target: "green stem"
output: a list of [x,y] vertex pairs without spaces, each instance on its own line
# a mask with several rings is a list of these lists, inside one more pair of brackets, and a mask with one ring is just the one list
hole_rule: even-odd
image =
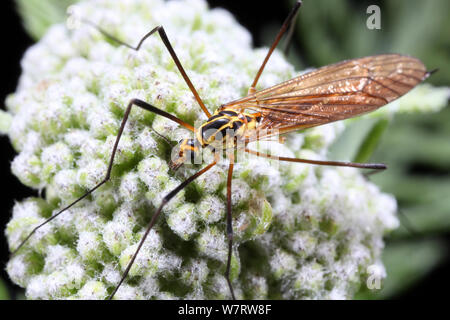
[[369,161],[372,155],[380,141],[381,137],[388,126],[389,122],[388,118],[384,118],[379,120],[375,123],[362,142],[354,159],[354,162],[358,162],[363,163]]

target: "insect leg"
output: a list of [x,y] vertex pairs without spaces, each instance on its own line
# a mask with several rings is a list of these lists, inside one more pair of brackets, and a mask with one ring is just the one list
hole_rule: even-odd
[[228,254],[225,275],[229,288],[233,301],[235,297],[230,278],[230,270],[232,254],[233,237],[232,220],[232,209],[231,198],[232,176],[234,165],[234,161],[230,154],[230,161],[228,170],[227,185],[227,227],[228,249]]
[[411,235],[416,236],[420,236],[421,234],[413,225],[405,212],[400,208],[398,208],[398,212],[401,224]]
[[298,14],[299,11],[297,11],[294,15],[293,17],[286,35],[284,44],[283,48],[283,52],[286,57],[288,56],[289,50],[291,46],[291,42],[295,27],[296,23],[296,18]]
[[302,3],[300,0],[296,2],[296,3],[286,19],[283,24],[275,39],[258,71],[250,88],[249,89],[249,95],[254,93],[255,92],[255,88],[260,77],[265,67],[265,66],[274,50],[278,44],[284,34],[291,24],[293,20],[295,18]]
[[161,212],[162,208],[178,193],[190,183],[198,177],[209,170],[216,164],[218,160],[216,158],[213,162],[187,179],[163,198],[159,207],[153,216],[146,230],[146,231],[141,239],[137,248],[126,268],[124,272],[120,281],[108,299],[111,300],[127,276],[138,254],[150,231],[154,225]]
[[380,163],[359,163],[339,161],[325,161],[305,159],[285,157],[281,157],[267,154],[245,148],[245,152],[258,156],[276,160],[282,161],[303,163],[307,163],[317,165],[335,166],[352,167],[366,169],[384,170],[387,169],[387,165]]
[[172,115],[153,106],[141,100],[137,99],[132,99],[129,103],[123,117],[110,158],[108,168],[104,179],[93,188],[91,189],[82,196],[75,201],[58,212],[33,229],[27,236],[11,254],[12,255],[16,254],[18,251],[37,230],[44,225],[51,221],[64,212],[85,198],[109,180],[112,169],[113,164],[119,141],[123,132],[126,123],[130,112],[133,105],[135,105],[140,107],[147,111],[152,112],[167,118],[176,122],[190,130],[194,131],[193,127]]
[[380,171],[375,169],[375,170],[368,171],[368,172],[366,171],[363,175],[367,178],[368,178],[373,175],[380,173]]
[[169,40],[163,27],[162,26],[158,26],[153,29],[142,37],[137,46],[133,46],[128,44],[121,40],[113,36],[99,26],[92,22],[83,18],[82,21],[94,27],[101,33],[106,37],[114,41],[131,49],[138,51],[146,39],[156,32],[158,32],[163,42],[175,63],[178,69],[186,83],[190,89],[196,100],[207,117],[210,119],[211,115],[206,107],[194,86],[190,80],[182,65],[177,56]]

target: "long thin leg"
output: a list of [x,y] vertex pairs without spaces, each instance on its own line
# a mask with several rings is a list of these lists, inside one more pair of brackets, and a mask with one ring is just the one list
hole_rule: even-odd
[[297,11],[294,15],[291,23],[285,37],[285,40],[283,48],[283,52],[286,57],[288,56],[289,50],[291,46],[291,42],[295,27],[297,15],[298,15],[299,11]]
[[267,154],[245,148],[244,151],[254,155],[271,159],[290,162],[305,163],[313,164],[317,165],[336,166],[351,167],[367,169],[383,170],[387,169],[387,165],[380,163],[359,163],[339,161],[325,161],[305,159],[285,157],[281,157]]
[[193,94],[196,100],[207,117],[210,119],[211,115],[206,107],[203,102],[194,86],[190,80],[182,65],[177,56],[169,40],[163,27],[159,25],[143,36],[136,47],[132,46],[113,36],[99,26],[92,22],[83,18],[82,21],[94,27],[105,36],[110,39],[114,41],[131,49],[138,51],[146,39],[156,32],[158,32],[163,42],[170,54],[183,78]]
[[190,183],[198,177],[209,170],[217,163],[217,158],[216,160],[183,182],[176,188],[169,193],[163,198],[159,207],[153,216],[146,230],[146,231],[141,239],[137,248],[126,268],[124,272],[120,281],[108,299],[111,300],[127,276],[138,254],[150,231],[154,225],[161,212],[162,208],[178,193]]
[[293,8],[284,22],[273,43],[268,52],[260,68],[257,73],[251,86],[249,89],[249,94],[253,94],[255,91],[256,86],[259,79],[271,55],[281,39],[283,35],[289,27],[295,18],[300,7],[302,3],[302,1],[298,0],[300,1],[297,1]]
[[129,103],[126,110],[120,127],[116,139],[110,158],[108,167],[105,178],[98,184],[93,188],[87,192],[81,197],[49,218],[39,225],[32,230],[28,235],[12,253],[13,256],[27,241],[39,228],[51,221],[64,212],[85,198],[109,180],[113,165],[114,159],[118,146],[119,141],[123,132],[126,123],[132,107],[135,105],[143,109],[157,114],[176,122],[190,130],[194,131],[193,127],[172,115],[153,106],[141,100],[137,99],[132,99]]
[[401,223],[406,230],[411,233],[411,235],[415,236],[419,236],[421,235],[420,233],[414,226],[409,219],[404,211],[400,208],[398,208],[398,211]]
[[232,206],[231,202],[232,180],[232,176],[234,165],[234,160],[232,156],[230,156],[230,160],[228,172],[227,183],[227,227],[228,249],[228,255],[226,268],[225,275],[229,288],[233,301],[235,297],[230,278],[230,270],[232,254],[233,239],[232,218]]

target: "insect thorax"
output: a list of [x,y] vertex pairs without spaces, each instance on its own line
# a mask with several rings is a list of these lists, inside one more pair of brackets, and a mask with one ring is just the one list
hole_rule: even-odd
[[176,159],[172,160],[171,166],[173,170],[181,166],[185,162],[189,162],[194,163],[194,159],[202,148],[209,148],[216,151],[223,150],[236,149],[240,145],[244,146],[245,142],[245,138],[255,130],[260,120],[260,116],[256,114],[243,113],[239,113],[233,110],[224,110],[216,111],[212,116],[195,131],[195,139],[183,139],[179,144],[179,149],[176,153]]
[[259,121],[259,118],[252,114],[242,112],[240,113],[233,110],[229,110],[225,109],[225,110],[216,111],[205,123],[200,126],[196,133],[196,138],[202,147],[206,147],[209,146],[215,149],[224,149],[236,148],[239,142],[243,141],[248,134],[255,129]]

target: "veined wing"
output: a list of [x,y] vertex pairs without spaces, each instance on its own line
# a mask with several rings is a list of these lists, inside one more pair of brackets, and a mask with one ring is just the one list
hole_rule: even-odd
[[250,110],[261,113],[262,118],[256,131],[275,131],[279,134],[291,131],[320,125],[357,116],[374,110],[400,97],[409,91],[429,75],[423,63],[416,58],[395,54],[385,54],[343,61],[336,64],[326,66],[266,89],[257,92],[241,99],[230,102],[222,106],[221,109],[233,109],[237,111]]

